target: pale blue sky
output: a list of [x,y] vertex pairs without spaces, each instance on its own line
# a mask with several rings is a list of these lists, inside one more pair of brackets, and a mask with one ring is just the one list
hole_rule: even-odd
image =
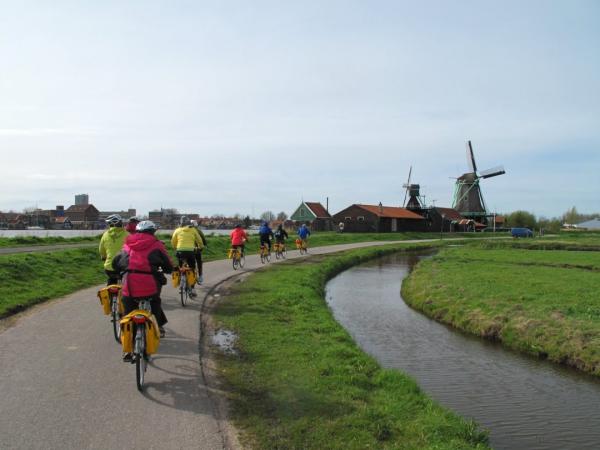
[[259,214],[266,209],[291,213],[301,199],[324,202],[328,195],[333,213],[353,203],[399,204],[405,196],[401,186],[410,166],[428,201],[434,199],[437,205],[451,206],[454,179],[467,170],[464,142],[471,138],[480,170],[503,163],[507,174],[481,182],[488,207],[503,212],[521,209],[552,217],[575,205],[581,211],[600,211],[600,1],[457,2],[359,1],[298,2],[106,1],[0,1],[0,151],[2,155],[0,209],[71,204],[75,193],[88,193],[99,210],[135,207],[142,213],[161,206],[208,215],[219,213]]

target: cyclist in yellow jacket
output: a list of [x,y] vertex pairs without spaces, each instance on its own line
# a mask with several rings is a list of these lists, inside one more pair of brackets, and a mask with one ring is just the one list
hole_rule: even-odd
[[101,258],[104,262],[104,268],[108,278],[107,281],[107,285],[116,284],[120,283],[120,277],[119,272],[115,271],[112,265],[113,259],[121,250],[128,233],[123,227],[123,219],[117,214],[108,216],[106,220],[109,227],[109,229],[102,235],[99,246],[99,251]]
[[[192,270],[195,270],[196,264],[195,253],[196,249],[202,249],[204,245],[203,241],[196,227],[195,228],[189,218],[183,216],[180,220],[180,227],[175,230],[172,236],[171,241],[173,247],[176,251],[176,255],[180,266],[185,261]],[[195,297],[196,295],[195,290],[193,288],[190,296]]]

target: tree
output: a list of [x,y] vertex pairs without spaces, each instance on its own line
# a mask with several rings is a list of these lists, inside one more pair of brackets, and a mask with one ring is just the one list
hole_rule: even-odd
[[536,228],[537,222],[535,217],[532,213],[525,211],[519,210],[506,215],[506,225],[509,227],[526,227],[532,229]]
[[271,211],[265,211],[260,215],[260,219],[263,221],[269,222],[273,221],[276,217],[274,213]]
[[277,220],[283,222],[287,220],[288,218],[287,214],[284,212],[282,211],[277,214]]
[[252,225],[252,221],[248,215],[243,219],[244,227],[246,228],[250,227]]

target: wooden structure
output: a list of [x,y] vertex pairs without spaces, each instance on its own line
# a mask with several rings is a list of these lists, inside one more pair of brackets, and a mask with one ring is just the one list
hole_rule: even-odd
[[344,223],[344,232],[389,232],[412,231],[426,231],[427,227],[424,217],[405,208],[397,207],[384,206],[380,203],[379,205],[374,205],[354,204],[335,214],[333,217],[335,224]]
[[332,231],[334,226],[332,217],[327,210],[320,202],[305,202],[303,201],[290,217],[297,225],[303,223],[309,225],[312,231]]

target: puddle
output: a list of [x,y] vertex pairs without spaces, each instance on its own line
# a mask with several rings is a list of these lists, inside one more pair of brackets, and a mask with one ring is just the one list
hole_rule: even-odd
[[238,354],[234,347],[235,343],[237,339],[237,335],[233,332],[229,330],[223,329],[219,329],[212,337],[212,344],[218,347],[221,352],[228,354]]

